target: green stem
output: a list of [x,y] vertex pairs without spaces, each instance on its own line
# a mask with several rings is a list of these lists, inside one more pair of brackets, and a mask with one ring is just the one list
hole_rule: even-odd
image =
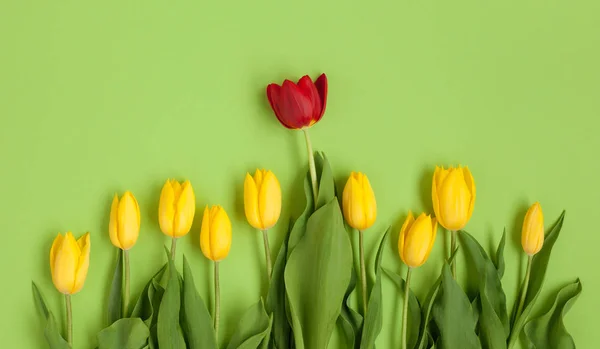
[[128,312],[130,296],[130,267],[129,254],[129,250],[123,250],[124,262],[124,270],[125,268],[124,275],[125,273],[124,280],[124,284],[123,305],[123,317],[128,317]]
[[361,279],[362,287],[363,309],[364,313],[363,314],[363,318],[367,313],[367,287],[366,272],[364,255],[363,232],[359,229],[359,249],[360,253],[359,257],[360,259]]
[[219,262],[215,260],[214,265],[214,290],[215,294],[214,319],[213,317],[214,323],[215,335],[218,343],[218,333],[220,313],[220,296],[219,273]]
[[304,132],[309,160],[309,167],[310,171],[312,188],[315,206],[316,206],[318,198],[318,189],[316,169],[314,154],[311,141],[308,132],[308,128],[304,128],[303,131]]
[[270,281],[272,273],[272,268],[271,253],[269,244],[268,233],[267,229],[266,229],[262,231],[263,235],[264,248],[265,252],[266,263],[267,269],[268,279],[270,283]]
[[402,349],[408,349],[407,344],[407,332],[408,310],[408,302],[409,298],[410,282],[411,278],[412,268],[409,267],[407,273],[405,286],[404,299],[403,311],[402,330]]
[[[518,323],[519,319],[522,313],[528,289],[530,278],[531,273],[532,261],[533,256],[529,254],[528,258],[527,267],[522,289],[520,299],[515,318]],[[508,348],[512,348],[515,344],[520,333],[512,332],[511,335]]]
[[72,316],[71,295],[67,294],[65,294],[66,309],[67,321],[67,342],[72,349],[73,345],[73,333]]
[[177,238],[172,237],[171,252],[171,259],[175,261],[176,251]]
[[[456,249],[457,239],[457,232],[455,231],[450,231],[451,235],[451,248],[450,255],[452,255]],[[452,261],[451,266],[451,270],[453,278],[456,280],[456,266],[457,262],[455,257]]]

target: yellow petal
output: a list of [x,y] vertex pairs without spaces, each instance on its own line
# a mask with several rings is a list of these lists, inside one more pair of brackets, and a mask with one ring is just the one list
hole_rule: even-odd
[[258,169],[255,172],[254,179],[253,177],[256,186],[259,191],[261,187],[263,182],[264,174],[264,170]]
[[223,208],[219,206],[213,207],[213,212],[211,220],[211,227],[210,242],[213,260],[219,261],[227,257],[231,246],[231,224],[228,216]]
[[139,212],[139,208],[136,199],[128,190],[123,196],[119,203],[118,212],[118,235],[121,246],[122,249],[127,250],[134,246],[138,238],[140,229]]
[[440,202],[440,214],[438,217],[439,222],[448,230],[460,230],[465,226],[468,220],[468,215],[472,197],[470,189],[467,185],[461,169],[451,169],[443,183],[439,189],[438,195]]
[[182,184],[178,181],[173,179],[172,181],[171,179],[171,185],[173,189],[174,195],[174,202],[177,202],[182,192]]
[[469,207],[467,221],[471,218],[473,211],[476,198],[476,189],[475,182],[471,173],[468,167],[463,168],[465,182],[471,193],[471,198],[470,205]]
[[351,227],[355,229],[362,230],[366,229],[366,223],[363,205],[364,200],[361,186],[359,182],[360,179],[357,174],[353,172],[347,182],[343,195],[344,209],[346,220]]
[[411,228],[414,223],[414,218],[413,214],[410,210],[401,228],[398,243],[398,248],[400,256],[400,257],[405,264],[406,264],[405,258],[404,255],[405,247],[405,243],[406,237]]
[[439,201],[438,184],[438,179],[441,175],[441,173],[443,169],[437,166],[434,172],[432,183],[432,201],[433,205],[434,213],[438,220],[442,219],[441,218],[440,205]]
[[53,242],[50,253],[50,259],[51,275],[54,275],[54,267],[57,253],[63,243],[63,237],[59,232]]
[[181,188],[181,194],[176,205],[176,210],[174,218],[174,225],[173,236],[178,238],[184,236],[190,231],[195,213],[195,195],[192,187],[190,181],[185,181]]
[[162,232],[167,235],[173,237],[173,222],[175,214],[175,194],[170,180],[167,180],[164,185],[162,189],[160,198],[159,203],[159,224]]
[[110,240],[113,245],[118,248],[123,248],[119,240],[118,231],[118,215],[119,199],[117,194],[115,194],[112,202],[111,207],[109,225],[109,234]]
[[80,250],[78,245],[72,234],[69,231],[62,240],[62,245],[57,249],[54,263],[53,282],[58,291],[64,294],[70,294],[75,284],[75,275],[79,260]]
[[263,181],[258,194],[258,209],[263,227],[262,229],[268,229],[274,226],[279,218],[281,211],[281,188],[278,180],[272,172],[268,170],[263,177]]
[[540,203],[536,202],[528,210],[524,219],[522,231],[522,246],[525,252],[529,255],[533,255],[539,252],[543,246],[544,236],[544,229],[543,214]]
[[377,208],[375,196],[369,180],[366,175],[362,175],[362,185],[363,201],[365,221],[365,227],[363,230],[368,228],[372,226],[375,222],[377,214]]
[[432,236],[428,250],[427,254],[425,256],[423,263],[427,261],[434,245],[437,233],[437,221],[435,218],[431,218],[432,226],[432,232],[431,236]]
[[425,259],[428,254],[429,248],[431,246],[432,232],[432,226],[431,218],[423,213],[417,218],[406,236],[404,250],[405,263],[411,267],[420,267],[425,261]]
[[79,246],[81,247],[81,252],[76,270],[76,274],[73,288],[70,294],[75,294],[81,290],[85,282],[87,275],[89,267],[90,249],[91,249],[90,240],[90,235],[88,232],[77,241]]
[[254,179],[248,174],[246,174],[244,185],[244,204],[245,214],[248,221],[251,226],[257,229],[263,230],[265,229],[261,221],[259,213],[258,204],[258,190],[255,183]]
[[202,222],[201,226],[200,239],[200,246],[202,251],[206,258],[210,259],[214,261],[211,249],[210,242],[211,237],[210,236],[211,232],[210,231],[211,224],[210,219],[210,211],[207,205],[204,210]]

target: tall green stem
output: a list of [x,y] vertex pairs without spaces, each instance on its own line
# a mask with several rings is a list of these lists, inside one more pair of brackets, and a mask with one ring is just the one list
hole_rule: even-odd
[[270,283],[270,281],[272,273],[272,268],[271,253],[269,244],[268,233],[267,229],[266,229],[262,231],[263,235],[264,248],[265,252],[266,263],[267,269],[268,279]]
[[367,313],[367,287],[366,272],[364,255],[363,232],[359,229],[359,249],[360,253],[359,257],[360,259],[361,279],[362,287],[363,309],[364,313],[363,314],[363,318]]
[[127,318],[129,314],[128,310],[129,308],[130,292],[130,267],[129,254],[129,250],[123,250],[124,266],[124,283],[123,306],[123,316]]
[[403,311],[402,330],[402,349],[408,349],[407,344],[407,332],[408,310],[408,302],[409,298],[410,282],[411,278],[412,268],[409,267],[407,273],[405,286],[404,299]]
[[175,260],[176,252],[177,238],[172,237],[171,252],[171,259],[174,260]]
[[[453,254],[456,249],[457,239],[457,232],[455,231],[450,231],[451,235],[451,247],[450,256]],[[456,280],[456,268],[457,261],[456,263],[456,258],[454,258],[451,263],[451,270],[453,278]]]
[[214,265],[214,286],[215,298],[214,313],[213,317],[214,323],[215,334],[218,343],[218,333],[220,313],[220,295],[219,272],[219,262],[215,260]]
[[305,137],[306,142],[309,161],[309,167],[310,171],[312,188],[314,200],[315,206],[318,199],[318,187],[316,169],[314,154],[311,141],[308,132],[308,128],[304,128],[303,130]]
[[73,345],[73,333],[72,316],[71,295],[67,294],[65,294],[66,311],[67,319],[67,342],[72,349]]
[[[533,256],[529,254],[528,258],[527,267],[522,289],[519,304],[517,310],[516,316],[515,317],[517,323],[522,313],[528,289],[530,278],[531,273],[532,261]],[[512,348],[515,344],[520,333],[513,332],[511,334],[508,349]]]

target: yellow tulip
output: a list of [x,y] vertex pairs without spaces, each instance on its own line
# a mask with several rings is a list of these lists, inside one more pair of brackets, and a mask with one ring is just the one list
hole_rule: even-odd
[[187,234],[191,228],[195,212],[195,196],[190,182],[188,181],[181,183],[175,180],[167,180],[162,189],[159,204],[159,221],[160,227],[163,233],[173,238],[178,238]]
[[213,261],[219,261],[227,257],[231,246],[232,234],[231,223],[227,214],[223,208],[217,205],[210,208],[206,206],[203,217],[200,235],[200,243],[203,254],[209,259]]
[[50,257],[50,263],[52,278],[54,284],[58,291],[66,295],[71,295],[80,291],[84,284],[88,272],[90,251],[90,238],[88,232],[76,241],[71,232],[67,232],[64,237],[59,233],[55,239],[51,248]]
[[401,229],[399,239],[398,246],[400,257],[405,264],[412,268],[418,267],[425,263],[429,256],[435,241],[437,229],[437,224],[436,219],[423,213],[415,220],[411,211],[408,215]]
[[352,172],[344,188],[343,195],[343,211],[345,219],[350,226],[361,231],[365,230],[373,225],[376,219],[377,213],[377,207],[374,193],[367,176],[359,172]]
[[259,230],[265,230],[274,226],[279,218],[281,211],[281,190],[279,181],[271,171],[257,169],[253,177],[247,173],[245,178],[244,187],[244,205],[246,217],[250,225]]
[[532,256],[538,253],[542,248],[544,240],[544,230],[543,213],[539,202],[535,202],[528,210],[525,216],[522,229],[522,246],[524,250],[528,255]]
[[114,196],[111,208],[109,227],[109,234],[111,242],[114,246],[124,250],[127,250],[134,246],[138,238],[140,229],[140,211],[137,201],[131,192],[126,191],[120,200],[117,194]]
[[476,196],[476,189],[474,180],[471,173],[467,167],[460,167],[447,169],[436,167],[434,174],[432,188],[432,193],[433,205],[436,218],[443,227],[449,230],[454,231],[462,229],[468,222],[472,214]]

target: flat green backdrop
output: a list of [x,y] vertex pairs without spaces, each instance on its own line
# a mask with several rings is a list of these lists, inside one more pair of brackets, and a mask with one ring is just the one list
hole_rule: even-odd
[[[112,194],[130,189],[138,198],[142,215],[142,234],[131,254],[134,297],[165,259],[162,245],[169,243],[156,223],[160,189],[166,178],[191,179],[197,196],[197,217],[191,233],[180,242],[180,249],[190,260],[201,295],[212,305],[211,266],[199,249],[200,215],[206,204],[223,204],[233,222],[233,241],[230,255],[222,264],[222,347],[229,339],[242,312],[266,292],[261,235],[246,223],[243,213],[243,181],[245,173],[261,166],[273,170],[280,180],[284,197],[282,220],[270,233],[274,250],[279,247],[290,215],[298,216],[303,205],[301,172],[307,167],[303,136],[280,126],[268,106],[264,90],[269,82],[327,72],[330,85],[326,115],[311,131],[315,148],[326,151],[341,187],[352,169],[368,174],[378,199],[378,222],[365,233],[370,266],[384,227],[392,223],[394,234],[384,256],[384,266],[405,273],[395,249],[399,224],[409,209],[431,211],[430,184],[435,164],[462,164],[471,167],[478,193],[474,214],[467,228],[486,248],[497,244],[504,226],[508,229],[507,272],[503,280],[511,305],[526,263],[519,244],[520,224],[527,206],[539,199],[549,225],[566,209],[566,224],[554,250],[539,312],[559,286],[581,277],[584,291],[565,321],[580,348],[596,348],[600,285],[597,268],[600,240],[594,219],[598,216],[599,186],[600,46],[599,4],[598,0],[418,1],[413,0],[333,1],[101,1],[57,1],[3,0],[0,4],[0,185],[2,236],[1,337],[2,348],[43,348],[43,337],[31,297],[31,279],[40,285],[54,311],[63,317],[62,299],[52,286],[47,257],[53,239],[58,231],[91,232],[92,254],[88,279],[82,291],[73,298],[76,349],[93,348],[96,333],[104,326],[105,297],[116,252],[108,239],[107,226]],[[381,348],[399,348],[402,300],[398,289],[385,277],[384,281],[385,323],[377,342]],[[440,230],[431,260],[414,274],[416,294],[423,297],[440,269],[447,235]],[[329,348],[340,348],[335,334]]]

